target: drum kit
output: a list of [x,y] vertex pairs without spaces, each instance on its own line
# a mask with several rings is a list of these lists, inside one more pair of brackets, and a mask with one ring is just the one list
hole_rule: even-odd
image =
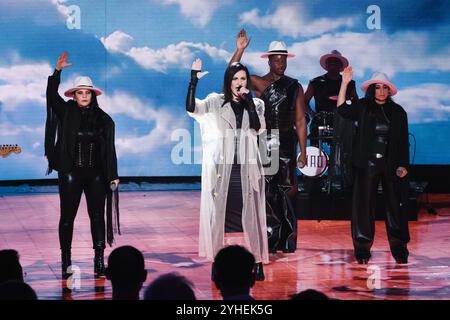
[[[310,146],[306,147],[307,161],[307,165],[302,167],[298,166],[299,171],[308,179],[319,180],[324,181],[323,188],[330,193],[331,187],[330,174],[328,173],[330,165],[330,157],[329,155],[333,141],[333,131],[334,113],[322,111],[315,114],[309,122],[309,133],[308,138],[310,141]],[[299,152],[297,159],[302,155]]]

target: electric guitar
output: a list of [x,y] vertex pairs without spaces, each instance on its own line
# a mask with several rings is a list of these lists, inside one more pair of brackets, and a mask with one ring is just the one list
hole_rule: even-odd
[[4,158],[5,158],[8,156],[12,153],[18,154],[21,153],[21,149],[17,144],[15,145],[0,145],[0,156]]

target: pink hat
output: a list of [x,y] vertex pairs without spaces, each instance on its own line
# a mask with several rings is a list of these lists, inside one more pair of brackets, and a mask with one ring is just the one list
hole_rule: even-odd
[[269,46],[269,50],[268,52],[261,55],[261,58],[267,58],[271,55],[286,55],[288,59],[296,56],[293,54],[288,53],[286,44],[284,42],[278,41],[272,41]]
[[96,96],[102,95],[102,91],[94,86],[91,79],[90,78],[85,76],[83,76],[75,78],[73,87],[67,90],[64,94],[67,97],[73,97],[74,93],[78,90],[83,89],[87,89],[91,90],[95,92]]
[[390,82],[388,77],[385,73],[379,72],[375,72],[372,76],[372,78],[364,82],[361,86],[362,91],[366,92],[367,88],[372,84],[384,84],[388,86],[390,90],[390,94],[391,96],[395,95],[398,91],[396,87]]
[[327,71],[326,62],[329,58],[336,58],[340,60],[342,64],[341,72],[345,67],[346,67],[350,64],[349,63],[347,59],[343,56],[341,54],[338,50],[332,50],[331,53],[323,55],[320,59],[320,65]]

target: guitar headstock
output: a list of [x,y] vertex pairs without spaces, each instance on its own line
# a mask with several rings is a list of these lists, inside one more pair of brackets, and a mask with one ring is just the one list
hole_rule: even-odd
[[4,158],[5,158],[11,154],[12,153],[18,154],[21,153],[21,148],[17,144],[13,145],[12,144],[10,145],[0,145],[0,156]]

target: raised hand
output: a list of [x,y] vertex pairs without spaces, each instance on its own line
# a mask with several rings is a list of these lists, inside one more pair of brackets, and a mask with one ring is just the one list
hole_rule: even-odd
[[348,84],[352,79],[353,75],[353,71],[351,66],[349,66],[345,68],[342,73],[342,82],[346,84]]
[[247,37],[245,29],[241,29],[238,34],[237,37],[236,45],[238,50],[245,50],[248,45],[249,45],[251,38],[249,38]]
[[59,56],[56,64],[56,68],[57,70],[61,70],[66,67],[72,66],[74,64],[72,63],[68,63],[67,60],[68,54],[69,53],[65,52],[60,56]]
[[202,62],[198,57],[192,64],[191,70],[196,71],[198,71],[197,76],[198,79],[202,79],[201,78],[209,73],[208,71],[201,72],[202,68]]

